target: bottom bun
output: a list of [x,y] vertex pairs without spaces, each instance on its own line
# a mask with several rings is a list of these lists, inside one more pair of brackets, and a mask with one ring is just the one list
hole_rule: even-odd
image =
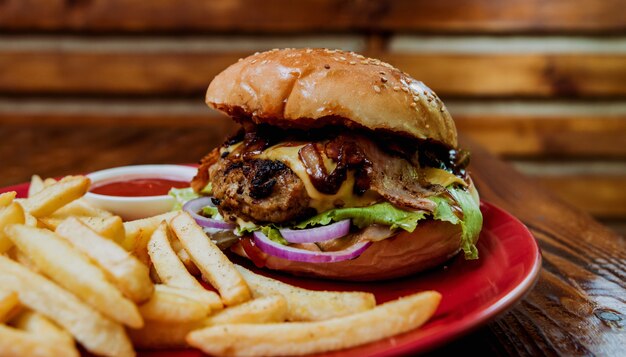
[[[363,254],[352,260],[330,263],[308,263],[292,261],[268,255],[265,264],[267,268],[291,273],[295,275],[308,276],[339,280],[366,281],[382,280],[405,276],[431,268],[441,264],[458,253],[460,249],[461,239],[461,226],[442,221],[426,220],[419,223],[416,229],[411,233],[404,231],[393,237],[372,244]],[[247,257],[239,243],[232,250],[237,254]]]

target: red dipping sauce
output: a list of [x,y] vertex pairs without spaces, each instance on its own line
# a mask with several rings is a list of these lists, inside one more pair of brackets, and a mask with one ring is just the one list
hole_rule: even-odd
[[173,180],[161,178],[138,178],[136,179],[132,179],[108,182],[103,183],[91,188],[89,192],[97,194],[111,196],[134,197],[141,197],[167,195],[171,188],[184,188],[189,187],[189,182]]

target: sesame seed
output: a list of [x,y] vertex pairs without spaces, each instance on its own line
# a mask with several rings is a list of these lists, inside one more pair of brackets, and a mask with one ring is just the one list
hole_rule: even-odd
[[238,61],[239,62],[243,60],[243,58],[239,58]]
[[330,69],[330,65],[329,64],[325,64],[324,67],[326,69]]
[[313,50],[309,48],[309,49],[306,50],[306,53],[311,53]]
[[418,100],[419,102],[419,97],[415,96],[413,96],[413,101],[417,102]]
[[346,58],[342,56],[338,57],[341,59],[339,60],[345,61],[346,59]]
[[255,52],[254,55],[256,55],[260,54],[260,52]]
[[356,63],[356,61],[350,61],[349,64],[351,65],[355,65]]
[[400,89],[400,87],[398,86],[394,86],[393,89],[395,91],[399,91]]
[[381,91],[380,87],[376,85],[374,85],[373,88],[375,92],[380,93]]
[[383,77],[381,77],[381,82],[386,83],[388,81],[387,78]]
[[406,87],[402,87],[402,91],[403,91],[407,93],[409,92],[409,89]]
[[252,60],[251,61],[252,64],[256,63],[256,59],[254,59]]
[[361,63],[364,64],[368,64],[368,61],[366,60],[362,60]]
[[410,105],[410,107],[414,108],[418,105],[414,102],[412,102]]

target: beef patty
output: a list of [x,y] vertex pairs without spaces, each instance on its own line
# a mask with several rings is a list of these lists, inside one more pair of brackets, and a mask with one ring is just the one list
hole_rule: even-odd
[[223,217],[228,221],[235,221],[237,217],[247,221],[252,221],[256,223],[281,223],[298,219],[310,214],[309,204],[310,200],[302,181],[288,166],[279,161],[264,160],[256,159],[245,161],[235,161],[225,158],[217,161],[209,170],[215,203]]

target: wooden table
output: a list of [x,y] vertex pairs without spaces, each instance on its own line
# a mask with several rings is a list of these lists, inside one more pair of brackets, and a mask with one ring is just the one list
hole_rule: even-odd
[[[572,355],[624,355],[626,351],[626,241],[585,214],[559,201],[552,195],[474,143],[464,141],[462,145],[473,152],[471,169],[482,197],[515,215],[527,225],[538,240],[543,253],[543,267],[535,288],[515,307],[487,325],[458,340],[431,352],[435,355]],[[90,171],[107,167],[144,163],[178,163],[194,162],[221,140],[220,133],[231,124],[219,122],[220,129],[185,127],[140,127],[124,126],[103,128],[95,125],[73,126],[66,125],[42,126],[33,123],[0,126],[0,161],[2,168],[0,187],[26,181],[34,172],[44,176],[53,176]]]

